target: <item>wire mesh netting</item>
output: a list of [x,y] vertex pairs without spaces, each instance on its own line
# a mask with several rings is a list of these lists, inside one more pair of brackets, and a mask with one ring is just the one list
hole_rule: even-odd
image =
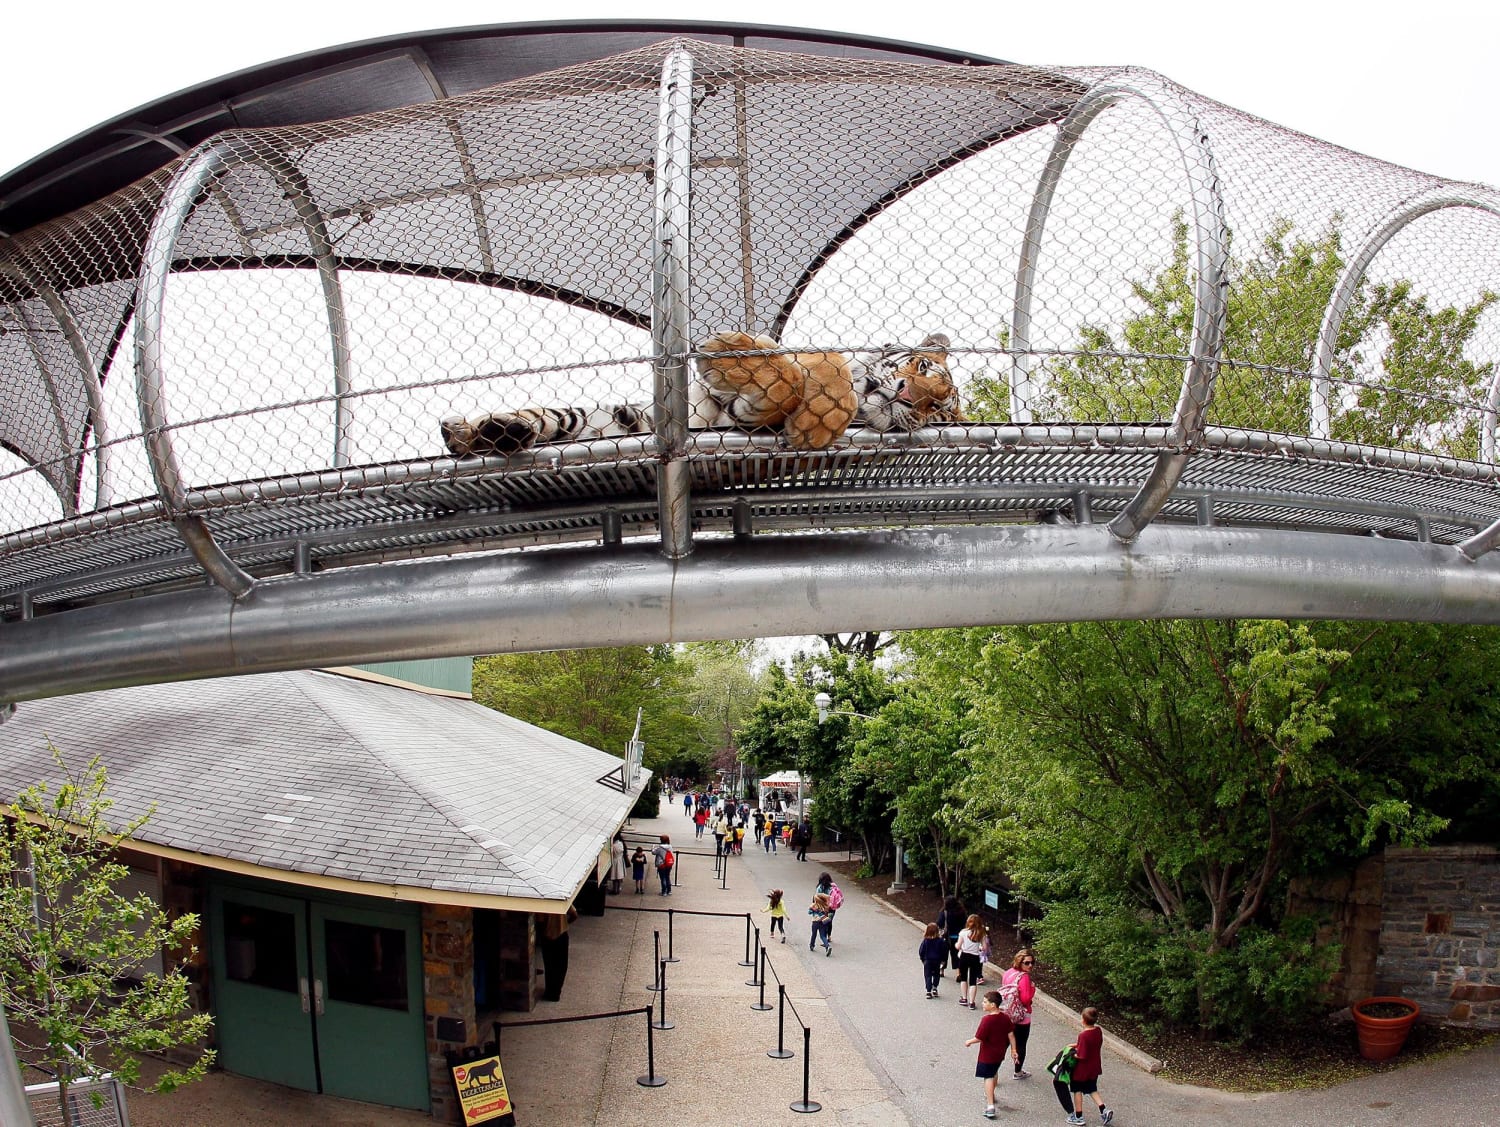
[[1137,69],[934,65],[819,57],[674,41],[424,105],[310,126],[225,133],[108,200],[0,243],[0,600],[64,599],[191,574],[171,520],[201,516],[246,567],[287,567],[293,539],[325,561],[657,531],[661,467],[688,462],[695,525],[730,528],[748,498],[759,528],[1033,518],[1055,510],[1123,510],[1164,454],[1199,454],[1160,511],[1165,519],[1214,519],[1459,540],[1493,521],[1500,196],[1389,165],[1261,121]]
[[68,1093],[68,1116],[65,1120],[56,1082],[27,1085],[25,1092],[27,1103],[36,1127],[130,1127],[124,1085],[113,1077],[94,1080],[78,1081],[70,1085]]

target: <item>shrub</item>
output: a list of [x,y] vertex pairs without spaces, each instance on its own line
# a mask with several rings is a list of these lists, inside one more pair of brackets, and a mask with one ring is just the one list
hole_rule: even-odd
[[630,817],[654,818],[658,816],[660,812],[661,791],[654,781],[648,784],[634,804]]
[[1231,947],[1209,954],[1209,935],[1205,930],[1169,931],[1158,917],[1119,903],[1096,913],[1077,903],[1054,905],[1037,925],[1039,954],[1077,987],[1103,1001],[1145,1009],[1173,1023],[1196,1025],[1208,1035],[1237,1040],[1304,1023],[1321,1012],[1320,991],[1339,964],[1339,947],[1317,945],[1315,920],[1290,916],[1276,929],[1253,925],[1241,929]]

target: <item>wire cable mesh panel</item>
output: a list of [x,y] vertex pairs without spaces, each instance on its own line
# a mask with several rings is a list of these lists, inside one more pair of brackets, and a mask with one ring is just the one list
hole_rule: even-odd
[[27,1102],[36,1127],[130,1127],[123,1083],[111,1077],[77,1081],[68,1086],[68,1119],[64,1119],[56,1082],[28,1085],[25,1089]]
[[1157,519],[1380,535],[1476,546],[1495,518],[1500,196],[1359,156],[1251,117],[1135,68],[960,66],[803,55],[676,40],[426,104],[314,125],[223,133],[110,199],[0,243],[0,616],[22,619],[126,592],[217,581],[238,598],[264,577],[452,551],[660,537],[668,557],[687,555],[697,534],[1104,518],[1126,540]]

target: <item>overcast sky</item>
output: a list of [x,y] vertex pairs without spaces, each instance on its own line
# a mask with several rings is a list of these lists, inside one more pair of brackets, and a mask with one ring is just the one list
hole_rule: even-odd
[[931,44],[1032,64],[1130,64],[1146,66],[1226,103],[1349,148],[1447,177],[1500,184],[1492,81],[1500,55],[1500,5],[1484,0],[1436,0],[1400,5],[1332,0],[1126,3],[1091,0],[1026,5],[920,0],[885,4],[771,0],[715,6],[662,1],[646,6],[566,0],[537,5],[431,0],[423,4],[325,2],[187,3],[171,0],[89,7],[55,2],[12,5],[2,20],[9,50],[0,77],[6,112],[0,135],[0,169],[8,170],[92,125],[178,90],[250,66],[324,47],[411,31],[532,20],[652,18],[705,19],[826,29]]

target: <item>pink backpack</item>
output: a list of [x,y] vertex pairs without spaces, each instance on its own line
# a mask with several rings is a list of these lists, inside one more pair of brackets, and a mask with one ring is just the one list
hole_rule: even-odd
[[1006,1015],[1014,1025],[1025,1022],[1028,1012],[1019,997],[1019,984],[1022,973],[1012,968],[1004,972],[999,992],[1000,996],[1000,1012]]
[[842,904],[843,900],[843,896],[841,891],[835,883],[830,884],[829,901],[829,906],[836,911]]

